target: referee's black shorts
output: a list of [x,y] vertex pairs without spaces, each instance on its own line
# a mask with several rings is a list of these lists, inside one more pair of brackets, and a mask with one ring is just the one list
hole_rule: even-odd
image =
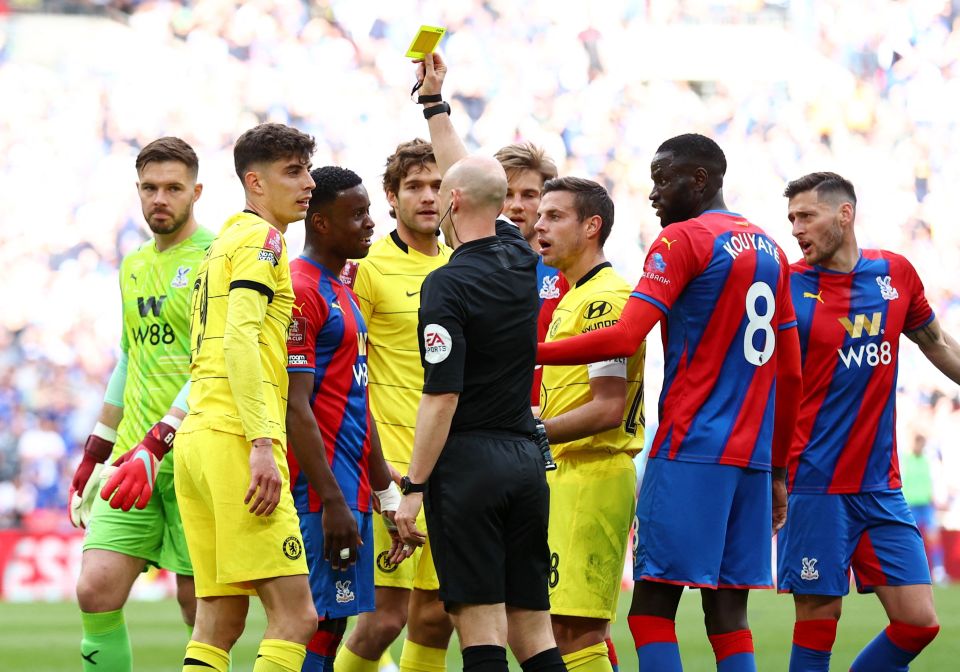
[[427,484],[424,501],[433,558],[439,579],[439,596],[448,611],[455,604],[494,604],[503,602],[512,607],[534,610],[548,610],[549,548],[547,538],[549,510],[549,494],[542,457],[534,443],[526,437],[506,432],[477,431],[451,434]]

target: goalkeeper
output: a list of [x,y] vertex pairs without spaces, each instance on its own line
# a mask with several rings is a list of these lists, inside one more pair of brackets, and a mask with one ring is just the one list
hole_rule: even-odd
[[[174,491],[172,460],[156,463],[172,445],[173,436],[185,411],[186,386],[189,379],[189,328],[192,293],[196,272],[215,236],[195,223],[193,208],[203,189],[197,181],[198,159],[191,146],[179,139],[165,136],[145,146],[135,161],[143,215],[154,236],[122,260],[120,273],[123,325],[120,359],[111,377],[98,423],[86,443],[82,459],[71,483],[71,521],[87,527],[77,591],[83,630],[81,646],[82,668],[85,672],[125,672],[133,670],[132,651],[122,611],[134,581],[149,563],[177,574],[177,596],[185,623],[192,629],[196,611],[193,574]],[[119,468],[103,489],[103,497],[94,497],[89,517],[73,506],[75,495],[100,489],[99,466],[110,457]]]

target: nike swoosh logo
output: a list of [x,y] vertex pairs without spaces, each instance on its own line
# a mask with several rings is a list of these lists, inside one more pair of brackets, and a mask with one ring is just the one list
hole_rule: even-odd
[[81,657],[85,660],[91,664],[96,665],[96,663],[93,658],[100,650],[94,650],[88,654],[84,654],[81,650]]
[[419,290],[415,292],[411,292],[407,291],[405,292],[407,297],[411,297],[415,296],[421,292]]

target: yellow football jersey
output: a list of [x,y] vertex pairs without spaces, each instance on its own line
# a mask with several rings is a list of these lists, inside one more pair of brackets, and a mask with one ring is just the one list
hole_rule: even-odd
[[[623,422],[619,427],[582,439],[551,445],[554,458],[561,459],[565,453],[584,450],[614,452],[623,451],[635,455],[644,447],[643,371],[645,354],[645,342],[636,353],[626,360],[571,366],[545,366],[542,380],[540,403],[542,418],[556,417],[582,405],[591,399],[589,382],[591,377],[608,376],[623,376],[627,382],[627,402]],[[608,262],[596,267],[571,288],[556,307],[546,340],[551,341],[566,338],[612,325],[617,321],[632,289],[612,268]]]
[[392,463],[409,464],[412,453],[415,420],[423,386],[423,369],[421,363],[417,335],[421,285],[427,274],[446,263],[452,250],[440,242],[438,256],[426,256],[405,244],[395,229],[391,234],[374,243],[365,259],[360,261],[353,284],[368,330],[369,391],[373,416],[377,423],[385,458]]
[[[281,233],[257,215],[245,211],[228,219],[201,265],[195,281],[190,335],[191,355],[191,387],[188,399],[189,413],[179,432],[184,433],[201,429],[212,429],[254,438],[269,437],[285,443],[285,419],[288,387],[286,342],[294,297],[285,242]],[[238,406],[228,381],[223,347],[223,338],[226,324],[229,292],[237,287],[254,289],[267,296],[268,306],[259,338],[259,349],[265,424],[245,431]],[[230,316],[233,325],[243,320],[243,316]]]

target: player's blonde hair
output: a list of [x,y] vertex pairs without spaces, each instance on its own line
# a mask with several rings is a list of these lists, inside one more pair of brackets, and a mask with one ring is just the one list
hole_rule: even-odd
[[548,157],[543,149],[530,142],[514,143],[501,148],[495,155],[509,178],[521,171],[530,170],[537,172],[541,176],[543,183],[558,176],[558,171],[554,161]]

